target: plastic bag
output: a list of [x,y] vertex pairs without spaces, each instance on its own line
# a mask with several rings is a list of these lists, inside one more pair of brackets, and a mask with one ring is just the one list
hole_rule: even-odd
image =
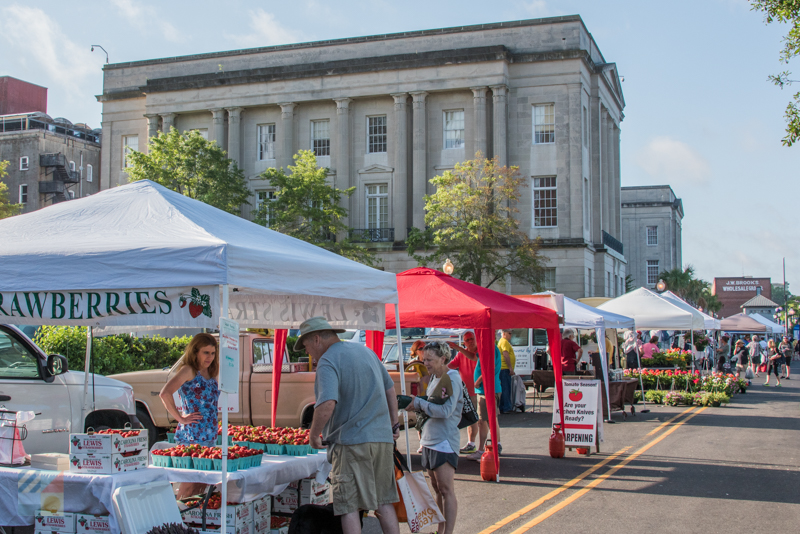
[[745,372],[745,379],[750,380],[754,379],[754,374],[752,370],[752,368],[748,367]]
[[20,434],[20,428],[13,425],[0,425],[0,464],[12,465],[20,465],[25,463],[26,455]]

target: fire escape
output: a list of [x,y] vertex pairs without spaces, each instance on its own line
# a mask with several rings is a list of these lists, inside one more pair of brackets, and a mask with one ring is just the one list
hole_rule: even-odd
[[68,188],[68,184],[77,184],[81,180],[78,171],[69,169],[65,155],[61,153],[48,153],[46,154],[40,154],[40,167],[45,168],[45,174],[51,176],[51,180],[39,182],[39,194],[54,195],[51,198],[53,203],[65,201],[69,199],[67,192]]

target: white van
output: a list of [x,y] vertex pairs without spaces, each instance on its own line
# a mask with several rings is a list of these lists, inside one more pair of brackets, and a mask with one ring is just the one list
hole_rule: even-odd
[[514,350],[516,359],[515,366],[515,373],[521,376],[526,383],[531,381],[531,372],[534,370],[546,369],[547,363],[547,356],[535,358],[537,350],[541,350],[540,355],[547,351],[548,345],[548,340],[546,330],[542,329],[511,329],[512,334],[510,342]]

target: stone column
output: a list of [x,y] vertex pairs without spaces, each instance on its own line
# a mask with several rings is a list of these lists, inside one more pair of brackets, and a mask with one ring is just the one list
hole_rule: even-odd
[[[621,132],[619,126],[615,123],[613,130],[612,140],[614,151],[614,160],[612,164],[614,170],[615,214],[615,226],[618,234],[617,238],[621,240],[621,187],[620,134]],[[676,266],[680,267],[682,263],[678,262]]]
[[228,157],[234,161],[240,167],[241,152],[240,141],[241,137],[240,124],[240,119],[243,108],[239,107],[232,108],[227,108],[229,121],[228,138]]
[[282,112],[281,117],[281,138],[279,160],[279,167],[286,169],[288,166],[293,164],[293,123],[294,115],[293,111],[297,104],[293,103],[279,103]]
[[488,157],[487,148],[487,120],[486,99],[487,87],[472,87],[474,112],[473,129],[473,154],[469,154],[469,159],[472,159],[474,152],[480,151],[484,158]]
[[174,127],[175,115],[174,113],[165,113],[161,114],[162,122],[162,133],[169,133],[172,128]]
[[147,114],[143,115],[147,118],[148,124],[148,139],[158,136],[158,128],[160,116],[157,114]]
[[425,99],[428,93],[423,91],[411,92],[413,109],[413,134],[412,173],[412,222],[414,227],[423,230],[425,226],[425,211],[423,198],[427,190],[427,124]]
[[[335,151],[335,157],[334,161],[336,173],[334,185],[342,190],[354,186],[350,171],[350,131],[349,110],[350,98],[334,99],[337,107],[337,117]],[[344,221],[347,226],[362,227],[355,223],[357,215],[356,209],[359,196],[359,191],[349,197],[343,197],[340,204],[349,211]]]
[[493,149],[494,155],[498,157],[501,166],[506,166],[508,161],[507,154],[507,85],[496,85],[491,87],[493,94]]
[[209,132],[209,141],[215,141],[220,148],[225,148],[223,144],[224,138],[224,127],[225,109],[221,108],[215,108],[210,110],[212,114],[212,127]]
[[394,101],[393,127],[392,131],[394,146],[394,171],[392,189],[393,227],[394,225],[395,241],[404,241],[407,237],[408,220],[407,216],[408,200],[408,175],[407,168],[408,152],[407,131],[408,127],[407,112],[407,93],[392,94]]
[[607,167],[606,146],[608,142],[607,135],[607,115],[604,108],[601,107],[599,130],[600,134],[599,139],[599,155],[600,159],[599,172],[599,186],[598,197],[600,200],[600,205],[601,209],[599,235],[594,237],[598,243],[602,243],[602,229],[607,231],[608,223],[608,202],[607,198],[608,192],[607,181]]
[[615,212],[613,208],[614,196],[613,157],[613,140],[612,136],[613,126],[613,121],[610,115],[606,112],[604,124],[605,127],[604,134],[606,141],[603,154],[605,164],[604,165],[606,196],[606,211],[607,215],[606,226],[606,231],[618,240],[620,236],[614,235],[615,229]]

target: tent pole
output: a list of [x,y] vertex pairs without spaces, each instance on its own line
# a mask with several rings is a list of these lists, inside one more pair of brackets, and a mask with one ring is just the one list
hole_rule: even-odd
[[[692,368],[692,374],[694,374],[695,367],[694,360],[695,353],[694,352],[693,330],[692,328],[690,336],[691,340],[690,347],[691,356]],[[688,386],[688,382],[687,380],[687,384]]]
[[[403,359],[403,351],[401,341],[401,330],[399,310],[399,303],[394,304],[397,347],[398,353],[398,369],[400,373],[401,394],[406,395],[405,371],[405,367]],[[406,451],[408,469],[411,469],[410,443],[409,439],[408,420],[408,412],[403,409],[404,428]],[[425,392],[420,393],[425,395]]]
[[[598,347],[601,357],[601,367],[603,374],[603,378],[601,382],[605,386],[608,410],[608,416],[606,420],[608,422],[613,422],[611,419],[611,411],[609,387],[608,368],[608,361],[607,363],[608,355],[606,349],[606,331],[604,326],[596,328],[596,333],[598,340]],[[602,343],[599,341],[602,337]]]
[[[220,391],[220,403],[222,414],[221,451],[222,449],[221,476],[221,518],[227,518],[227,477],[228,439],[228,393],[224,391]],[[229,288],[228,284],[221,284],[222,296],[222,309],[219,317],[229,318]]]
[[83,398],[83,403],[81,413],[81,424],[84,428],[78,429],[79,432],[85,432],[85,423],[89,408],[88,405],[89,400],[88,395],[90,368],[93,335],[92,337],[92,327],[87,327],[87,335],[85,359]]

